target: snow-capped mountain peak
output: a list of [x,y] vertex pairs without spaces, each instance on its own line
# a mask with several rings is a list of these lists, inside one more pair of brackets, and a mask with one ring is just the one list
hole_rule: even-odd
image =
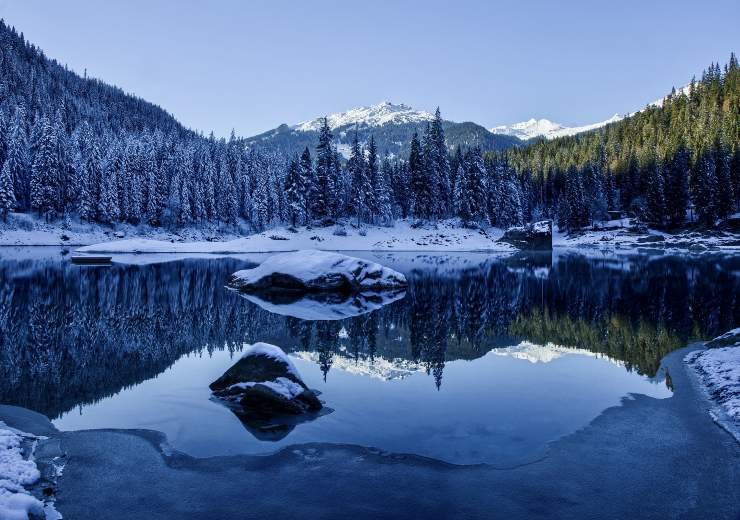
[[[332,130],[350,125],[356,125],[360,127],[377,127],[392,124],[419,123],[433,120],[434,115],[430,113],[416,110],[406,104],[394,104],[388,101],[384,101],[375,105],[361,107],[352,109],[345,112],[328,115],[327,118],[329,125]],[[323,116],[315,119],[300,123],[292,128],[299,131],[318,131],[322,125]]]
[[491,133],[499,134],[512,135],[524,140],[540,136],[546,136],[554,132],[561,130],[564,126],[546,119],[538,119],[532,118],[527,121],[516,123],[510,126],[502,125],[490,129]]
[[498,134],[511,135],[523,140],[526,140],[537,137],[543,137],[546,139],[553,139],[559,137],[568,136],[596,129],[620,120],[624,117],[620,114],[616,114],[609,119],[597,123],[575,127],[566,127],[558,123],[545,119],[532,119],[511,125],[504,125],[495,127],[490,129],[491,133]]

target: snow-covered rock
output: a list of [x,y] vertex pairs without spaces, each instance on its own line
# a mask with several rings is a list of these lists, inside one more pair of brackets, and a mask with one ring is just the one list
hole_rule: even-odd
[[526,250],[541,251],[552,250],[552,221],[541,221],[535,223],[509,228],[499,240],[511,244],[520,249]]
[[252,293],[241,293],[241,296],[271,313],[298,318],[304,320],[340,320],[372,312],[395,301],[402,299],[405,295],[405,290],[392,290],[356,293],[352,294],[330,293],[325,292],[298,294],[293,298],[288,298],[284,295],[276,295],[270,292]]
[[286,354],[277,346],[265,343],[255,343],[246,349],[241,358],[219,378],[209,386],[214,395],[225,400],[231,404],[240,406],[245,414],[259,418],[286,415],[296,415],[320,410],[322,406],[315,393],[306,386],[294,365]]
[[491,133],[515,136],[522,140],[526,140],[538,137],[543,137],[548,140],[565,136],[569,136],[596,129],[621,120],[624,116],[616,114],[609,119],[596,123],[574,127],[566,127],[558,123],[553,122],[547,119],[532,119],[511,125],[502,125],[490,129]]
[[247,292],[276,291],[299,291],[308,292],[331,291],[350,293],[366,291],[403,288],[408,284],[404,275],[374,262],[331,252],[315,250],[304,250],[276,255],[269,258],[256,268],[238,271],[229,278],[229,286]]
[[[405,104],[394,104],[388,101],[384,101],[375,105],[356,108],[347,111],[326,116],[329,127],[333,130],[351,125],[361,127],[377,127],[392,124],[420,123],[434,120],[434,115],[430,113],[416,110]],[[303,122],[293,127],[296,131],[319,131],[325,118],[321,117],[312,120]]]
[[39,518],[44,518],[44,504],[28,492],[26,488],[39,480],[40,473],[31,457],[24,456],[24,439],[35,437],[7,426],[4,422],[0,421],[0,520],[24,520],[30,517]]
[[719,336],[708,342],[707,342],[706,346],[709,348],[736,347],[740,347],[740,326],[727,332]]

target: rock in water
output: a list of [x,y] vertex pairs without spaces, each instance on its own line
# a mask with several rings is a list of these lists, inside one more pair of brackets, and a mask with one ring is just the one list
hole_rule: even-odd
[[219,378],[209,386],[214,395],[242,408],[239,412],[241,416],[249,416],[262,419],[282,415],[294,415],[321,410],[322,405],[315,393],[306,386],[295,367],[288,357],[279,347],[265,343],[255,343],[246,350],[240,359]]
[[552,250],[552,221],[547,220],[529,224],[522,226],[509,228],[504,235],[499,241],[509,243],[520,249],[541,251]]
[[331,291],[351,293],[360,291],[394,289],[405,287],[407,283],[404,275],[393,270],[376,263],[336,253],[314,250],[305,250],[272,256],[256,268],[235,272],[228,280],[228,286],[247,292],[280,291],[312,292]]

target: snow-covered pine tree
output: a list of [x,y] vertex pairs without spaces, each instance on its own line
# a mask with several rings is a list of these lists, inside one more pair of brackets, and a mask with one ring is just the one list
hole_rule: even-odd
[[30,204],[30,178],[28,174],[28,169],[29,161],[25,131],[23,125],[25,114],[25,109],[21,106],[16,109],[15,116],[11,122],[8,130],[6,134],[7,138],[5,149],[5,160],[2,166],[8,165],[13,184],[15,198],[18,205],[27,209]]
[[31,207],[48,220],[53,216],[58,199],[58,187],[57,183],[59,176],[58,152],[56,134],[48,119],[43,119],[41,123],[41,132],[33,161],[31,180]]
[[335,172],[334,155],[332,145],[332,135],[329,127],[327,118],[325,117],[320,128],[318,144],[316,148],[317,157],[316,164],[316,180],[312,212],[316,218],[323,218],[331,215],[331,198],[332,194],[335,190],[334,181]]
[[0,216],[4,222],[7,221],[8,213],[13,210],[16,202],[13,184],[13,178],[9,162],[5,160],[5,162],[0,170]]
[[468,226],[472,220],[472,216],[470,208],[469,188],[467,174],[467,167],[463,160],[460,160],[455,179],[454,208],[456,216],[461,219],[463,226]]
[[408,162],[410,179],[409,194],[412,200],[412,207],[411,212],[418,218],[431,218],[430,209],[430,180],[426,178],[426,170],[422,153],[422,148],[416,133],[414,133],[411,141],[409,158]]
[[351,179],[350,196],[350,210],[357,219],[357,225],[368,216],[368,194],[372,189],[368,173],[368,166],[365,159],[364,153],[359,143],[357,131],[355,132],[351,146],[350,157],[347,164],[347,168]]
[[390,162],[386,155],[382,162],[378,175],[377,180],[374,185],[374,194],[377,211],[377,217],[380,223],[384,225],[390,224],[393,219],[393,206],[392,195],[390,185],[390,180],[392,173]]
[[304,207],[302,199],[305,191],[297,157],[289,161],[284,183],[286,198],[288,206],[288,216],[292,226],[294,226],[305,219],[303,213]]
[[466,169],[466,187],[465,191],[467,195],[471,219],[476,222],[481,223],[488,220],[487,201],[488,196],[487,173],[481,150],[479,147],[474,147],[467,152],[464,162]]
[[450,214],[452,193],[451,188],[451,176],[450,163],[446,145],[440,109],[437,107],[434,118],[429,127],[429,166],[433,173],[432,178],[436,180],[435,196],[437,201],[435,205],[435,215],[440,218]]
[[382,189],[384,182],[380,177],[380,171],[378,161],[377,149],[373,135],[371,135],[368,144],[366,162],[366,173],[367,183],[365,186],[366,192],[365,199],[369,220],[372,224],[379,215],[380,210],[378,201],[376,195],[377,190]]

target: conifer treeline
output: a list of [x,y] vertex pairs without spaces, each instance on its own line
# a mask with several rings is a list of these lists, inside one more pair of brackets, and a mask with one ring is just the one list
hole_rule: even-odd
[[568,228],[577,228],[603,217],[605,209],[623,209],[658,227],[675,228],[693,219],[705,227],[712,227],[718,220],[737,210],[740,199],[740,74],[734,52],[724,69],[713,63],[699,80],[678,92],[674,89],[660,106],[649,106],[628,118],[595,131],[536,144],[506,152],[510,162],[521,176],[531,177],[536,205],[544,208]]

